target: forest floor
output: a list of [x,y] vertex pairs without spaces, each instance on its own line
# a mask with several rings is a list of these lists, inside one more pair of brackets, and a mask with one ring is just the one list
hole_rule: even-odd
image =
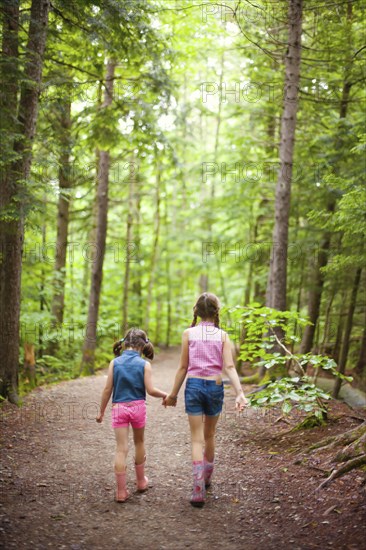
[[[148,397],[148,417],[146,440],[150,488],[144,495],[134,492],[133,451],[129,454],[128,484],[133,494],[124,504],[114,502],[114,435],[110,423],[110,404],[102,425],[94,422],[107,372],[102,370],[96,375],[37,389],[27,396],[21,410],[7,403],[1,410],[1,468],[0,547],[23,549],[109,549],[118,545],[121,550],[206,549],[213,548],[268,549],[366,549],[366,492],[364,472],[354,471],[319,491],[315,491],[325,476],[326,452],[311,458],[306,465],[294,464],[299,452],[327,435],[339,433],[358,424],[365,412],[353,411],[345,404],[335,403],[331,406],[330,423],[324,427],[306,431],[288,433],[291,426],[277,419],[280,412],[247,410],[238,417],[233,408],[234,397],[230,388],[226,389],[225,407],[218,424],[217,443],[217,462],[212,486],[203,509],[192,508],[189,503],[191,484],[190,441],[182,391],[176,408],[164,409],[160,400]],[[159,353],[154,363],[154,384],[164,390],[170,389],[179,358],[177,349]]]

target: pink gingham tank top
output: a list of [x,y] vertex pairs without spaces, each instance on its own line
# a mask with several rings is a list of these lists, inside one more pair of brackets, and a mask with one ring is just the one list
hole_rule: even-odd
[[188,348],[189,354],[188,371],[188,375],[193,376],[212,376],[221,374],[223,367],[223,341],[226,334],[219,328],[215,327],[214,323],[202,321],[197,325],[188,329]]

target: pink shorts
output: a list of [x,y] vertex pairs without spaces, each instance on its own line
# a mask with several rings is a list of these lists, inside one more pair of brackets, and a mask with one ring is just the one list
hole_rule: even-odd
[[145,427],[146,421],[146,404],[145,400],[138,400],[134,401],[117,403],[113,403],[111,412],[112,416],[112,428],[127,427],[130,423],[133,428],[141,428]]

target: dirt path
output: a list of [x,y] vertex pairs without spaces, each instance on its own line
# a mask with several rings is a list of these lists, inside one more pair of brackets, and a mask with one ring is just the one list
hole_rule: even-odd
[[[291,438],[272,439],[273,431],[285,429],[269,417],[249,410],[240,419],[232,413],[233,395],[227,390],[225,410],[219,421],[217,444],[217,465],[213,487],[204,509],[193,509],[189,504],[191,481],[189,435],[182,394],[176,409],[163,409],[160,400],[148,398],[148,424],[147,428],[148,474],[152,486],[146,494],[135,494],[126,504],[114,503],[114,477],[113,473],[114,435],[110,423],[109,406],[103,425],[96,425],[95,418],[106,371],[95,376],[67,382],[45,389],[39,389],[28,396],[22,409],[18,410],[9,405],[4,409],[0,424],[3,435],[1,472],[0,547],[33,549],[62,548],[75,550],[108,549],[118,546],[121,550],[206,549],[279,549],[285,546],[291,550],[330,548],[356,550],[366,548],[365,493],[362,473],[353,473],[319,493],[313,493],[324,475],[319,469],[293,465],[295,451],[308,442],[310,435],[299,434]],[[156,385],[168,391],[177,365],[178,355],[174,350],[161,354],[154,363]],[[133,489],[133,451],[129,456],[129,487]],[[355,421],[345,417],[333,430],[340,431]],[[317,435],[322,438],[327,432],[328,427]]]

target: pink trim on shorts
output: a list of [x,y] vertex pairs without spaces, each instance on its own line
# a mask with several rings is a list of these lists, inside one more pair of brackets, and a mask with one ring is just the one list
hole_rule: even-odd
[[132,428],[136,428],[136,429],[145,427],[146,423],[146,404],[145,400],[136,400],[134,401],[113,403],[111,412],[112,422],[112,428],[126,427],[131,424]]

